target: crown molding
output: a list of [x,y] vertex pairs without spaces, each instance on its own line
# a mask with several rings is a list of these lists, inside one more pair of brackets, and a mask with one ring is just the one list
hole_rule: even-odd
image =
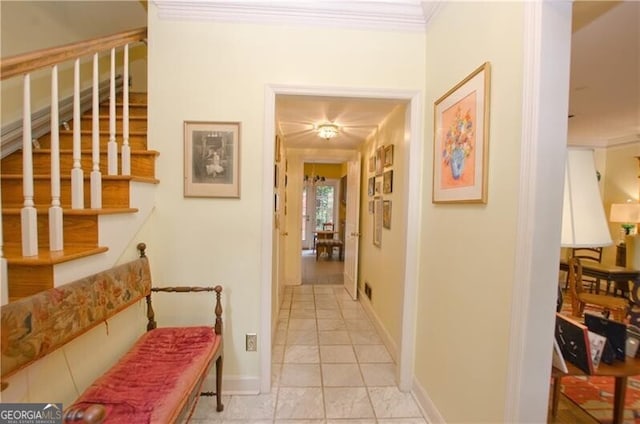
[[611,138],[607,140],[606,147],[614,147],[631,144],[640,143],[640,133],[635,133],[633,134],[629,134],[621,137]]
[[440,1],[401,0],[393,1],[322,0],[308,1],[227,1],[194,0],[190,1],[176,0],[152,0],[158,9],[158,18],[170,20],[174,19],[181,20],[233,22],[272,24],[284,24],[361,29],[424,32],[430,19],[436,12]]

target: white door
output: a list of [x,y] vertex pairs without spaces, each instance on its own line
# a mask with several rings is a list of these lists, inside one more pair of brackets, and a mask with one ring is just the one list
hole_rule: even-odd
[[312,247],[313,237],[316,225],[315,220],[315,190],[313,186],[304,185],[302,189],[302,248],[305,249],[311,249]]
[[347,205],[346,209],[344,267],[344,286],[355,301],[357,298],[358,253],[359,243],[359,217],[360,195],[360,155],[359,152],[356,159],[347,163],[347,190],[346,197]]

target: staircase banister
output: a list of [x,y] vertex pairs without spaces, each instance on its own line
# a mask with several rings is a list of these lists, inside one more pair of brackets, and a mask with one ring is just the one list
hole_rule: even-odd
[[45,67],[65,62],[72,59],[117,47],[131,43],[146,40],[147,36],[147,27],[143,27],[110,35],[50,48],[43,49],[6,58],[0,59],[0,79],[4,80],[19,75],[26,74]]

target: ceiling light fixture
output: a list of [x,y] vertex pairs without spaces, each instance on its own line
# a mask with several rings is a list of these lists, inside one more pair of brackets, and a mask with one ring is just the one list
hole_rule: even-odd
[[334,124],[330,124],[328,123],[326,124],[322,124],[317,127],[318,135],[326,140],[328,140],[334,137],[338,134],[338,126]]

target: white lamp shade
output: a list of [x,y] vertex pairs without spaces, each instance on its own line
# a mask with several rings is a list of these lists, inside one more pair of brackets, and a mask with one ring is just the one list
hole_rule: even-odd
[[610,234],[600,194],[594,162],[593,151],[584,149],[568,149],[567,153],[562,222],[562,228],[561,247],[599,247],[613,244]]
[[633,224],[640,222],[640,203],[633,203],[629,203],[611,204],[610,214],[609,218],[611,222]]

